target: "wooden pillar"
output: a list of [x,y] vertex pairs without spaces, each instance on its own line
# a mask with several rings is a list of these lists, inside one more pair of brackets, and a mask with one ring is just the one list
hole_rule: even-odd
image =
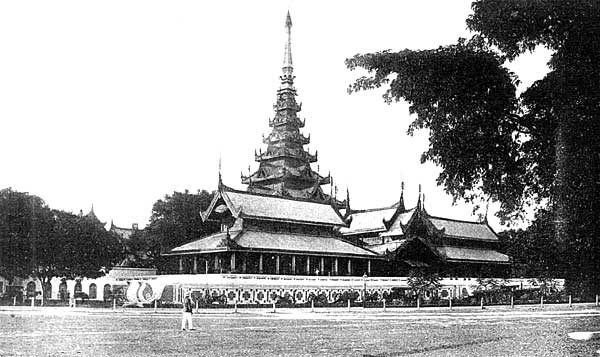
[[205,260],[205,273],[208,274],[209,272],[209,256],[207,256]]
[[323,275],[324,275],[324,270],[325,266],[324,261],[324,257],[321,257],[320,260],[320,274]]
[[348,261],[347,268],[348,275],[352,275],[352,267],[351,260],[349,257]]
[[291,258],[291,274],[294,275],[296,274],[296,259],[295,255],[292,255]]
[[371,274],[371,260],[368,260],[367,263],[367,272],[370,277]]
[[340,274],[339,273],[339,261],[337,257],[334,260],[334,265],[333,270],[334,270],[333,274],[336,275]]
[[216,273],[218,273],[220,272],[219,265],[220,265],[219,262],[219,254],[217,253],[216,255],[215,253],[214,260],[215,258],[214,263],[214,268]]
[[236,256],[235,252],[232,252],[231,254],[230,265],[231,273],[235,272],[236,270]]
[[280,255],[276,255],[276,263],[275,272],[276,274],[280,274]]
[[259,257],[259,274],[262,274],[263,272],[263,254],[260,254]]
[[243,255],[242,256],[242,272],[245,273],[247,272],[247,255],[245,254]]
[[182,274],[183,272],[183,258],[181,255],[179,258],[179,273]]
[[193,274],[197,274],[198,273],[197,260],[197,255],[194,255],[193,266]]
[[310,275],[310,256],[307,256],[306,272],[307,275]]

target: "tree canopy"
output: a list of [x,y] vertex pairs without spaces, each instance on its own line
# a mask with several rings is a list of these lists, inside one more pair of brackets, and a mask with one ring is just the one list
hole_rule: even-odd
[[122,258],[122,247],[118,239],[114,234],[107,232],[99,222],[89,217],[50,209],[40,197],[3,188],[0,192],[0,274],[11,281],[16,277],[24,278],[29,277],[38,278],[44,287],[54,277],[70,279],[84,277],[94,278],[101,276]]
[[[429,146],[422,156],[422,161],[432,161],[442,169],[437,181],[457,199],[491,199],[501,203],[499,215],[504,221],[518,218],[532,204],[552,212],[553,237],[567,263],[563,272],[572,288],[587,292],[600,290],[600,264],[596,258],[600,251],[597,237],[600,233],[600,223],[597,219],[600,213],[600,139],[600,25],[600,4],[596,1],[570,1],[550,0],[528,1],[513,0],[501,1],[479,0],[472,3],[473,12],[467,20],[467,26],[475,34],[469,39],[459,39],[456,44],[429,50],[386,51],[356,55],[345,62],[350,71],[360,67],[370,72],[350,85],[349,93],[385,86],[384,101],[389,102],[403,100],[408,101],[410,113],[417,115],[408,128],[408,133],[421,129],[429,129]],[[518,77],[506,68],[505,63],[538,46],[545,46],[553,51],[549,64],[550,72],[521,93],[517,93]]]
[[200,213],[208,208],[215,192],[200,190],[194,194],[186,190],[182,192],[175,192],[171,195],[165,195],[164,199],[159,199],[153,206],[151,218],[147,227],[136,235],[131,237],[128,248],[131,252],[135,252],[140,265],[164,268],[165,262],[160,259],[160,253],[217,231],[220,227],[215,222],[203,222]]

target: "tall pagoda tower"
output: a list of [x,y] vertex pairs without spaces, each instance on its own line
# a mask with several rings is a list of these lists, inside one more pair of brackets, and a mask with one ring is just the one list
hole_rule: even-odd
[[298,114],[301,110],[301,105],[296,102],[297,91],[294,86],[294,81],[291,45],[291,30],[292,24],[291,17],[288,10],[285,26],[287,35],[281,79],[281,84],[277,92],[277,100],[274,106],[275,116],[268,121],[272,131],[267,137],[263,137],[263,141],[267,146],[266,151],[255,152],[255,160],[260,163],[257,171],[247,176],[242,175],[242,183],[248,185],[247,189],[249,192],[296,198],[300,198],[318,201],[327,201],[331,198],[323,192],[321,186],[332,183],[330,175],[324,177],[312,170],[311,163],[317,162],[317,152],[311,154],[303,147],[310,143],[310,138],[303,135],[299,130],[305,126],[305,121],[299,119]]

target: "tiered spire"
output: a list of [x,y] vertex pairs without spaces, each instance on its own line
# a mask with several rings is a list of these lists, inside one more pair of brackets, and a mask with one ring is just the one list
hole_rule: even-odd
[[311,169],[310,164],[317,161],[317,152],[310,154],[303,146],[310,143],[310,136],[306,137],[300,132],[300,128],[304,127],[305,122],[299,119],[297,113],[301,111],[301,105],[295,101],[297,93],[294,84],[293,67],[291,45],[291,30],[292,24],[291,17],[288,10],[285,26],[287,34],[281,78],[281,85],[277,92],[277,100],[274,106],[275,116],[269,120],[269,126],[273,129],[268,136],[263,138],[263,142],[267,145],[266,151],[259,150],[255,155],[255,159],[259,164],[259,169],[255,172],[246,176],[242,174],[242,183],[248,185],[248,191],[253,192],[300,198],[306,198],[321,201],[327,201],[328,197],[322,192],[321,185],[330,184],[330,177],[324,177]]

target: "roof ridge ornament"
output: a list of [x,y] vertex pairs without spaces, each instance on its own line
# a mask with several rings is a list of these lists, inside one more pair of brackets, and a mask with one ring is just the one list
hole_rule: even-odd
[[[289,10],[288,10],[285,24],[287,35],[287,41],[285,45],[284,61],[283,64],[284,68],[284,72],[285,72],[285,68],[293,68],[293,65],[291,49],[291,31],[292,23],[291,16]],[[291,70],[290,73],[291,75]]]
[[219,191],[222,189],[223,185],[222,176],[221,172],[222,164],[221,154],[219,155],[218,168],[218,189]]

